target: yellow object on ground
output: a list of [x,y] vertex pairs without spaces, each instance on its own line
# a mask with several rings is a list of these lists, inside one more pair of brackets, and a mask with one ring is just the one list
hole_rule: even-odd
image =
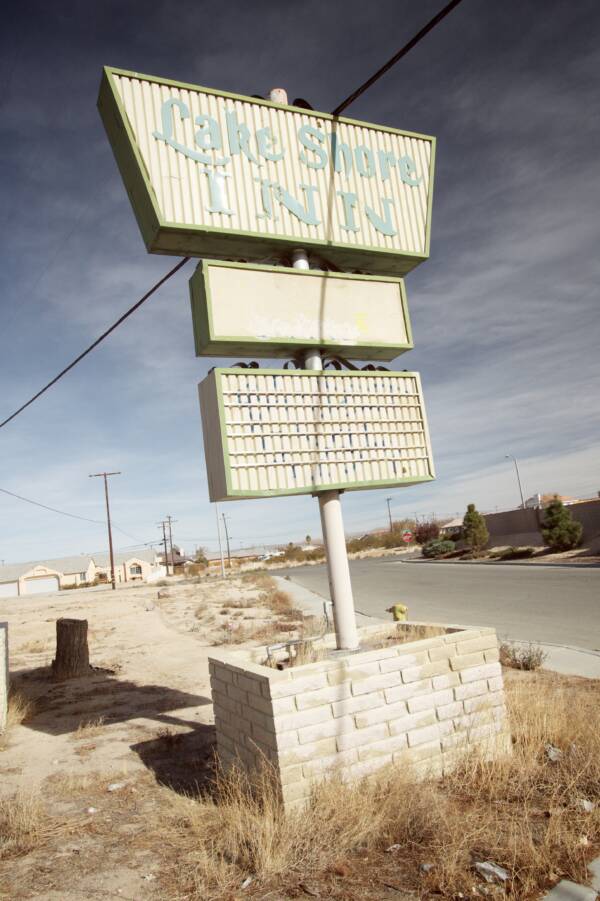
[[393,614],[393,619],[395,622],[404,621],[406,620],[408,611],[408,607],[403,604],[396,604],[386,610]]

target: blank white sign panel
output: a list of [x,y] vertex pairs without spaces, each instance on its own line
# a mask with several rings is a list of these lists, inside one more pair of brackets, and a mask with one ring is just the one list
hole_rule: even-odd
[[290,356],[294,346],[324,347],[350,358],[389,361],[413,346],[403,281],[399,278],[383,278],[280,267],[258,266],[205,260],[199,265],[190,282],[196,349],[197,355],[248,355],[258,357]]
[[199,386],[210,497],[211,501],[304,493],[336,489],[351,490],[399,486],[428,481],[435,477],[419,374],[403,372],[363,372],[214,369]]

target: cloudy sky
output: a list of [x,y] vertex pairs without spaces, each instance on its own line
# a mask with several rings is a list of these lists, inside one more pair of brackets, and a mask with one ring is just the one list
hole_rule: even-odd
[[[452,516],[472,501],[485,511],[517,505],[519,490],[506,453],[518,456],[526,493],[553,491],[587,497],[600,490],[598,285],[600,281],[598,159],[600,111],[600,8],[595,0],[464,1],[441,25],[346,113],[351,117],[438,136],[431,258],[407,277],[407,288],[416,347],[395,364],[422,372],[438,475],[436,483],[392,492],[394,516],[433,513]],[[330,111],[416,32],[442,6],[442,0],[393,0],[284,3],[280,0],[143,2],[135,0],[42,3],[13,3],[0,35],[1,369],[0,420],[17,408],[147,290],[176,260],[146,254],[95,106],[101,70],[105,64],[246,94],[265,94],[275,85],[308,99],[315,109]],[[196,386],[212,363],[194,357],[187,283],[193,269],[190,264],[96,351],[35,404],[0,431],[0,488],[100,523],[65,518],[0,494],[0,560],[15,561],[98,550],[105,546],[101,484],[87,475],[105,469],[123,471],[111,484],[118,547],[157,540],[157,521],[169,512],[177,521],[173,532],[185,547],[215,545],[214,509],[208,502]],[[319,533],[318,504],[309,497],[228,503],[233,545],[276,542]],[[344,495],[345,522],[349,533],[386,524],[385,491]]]

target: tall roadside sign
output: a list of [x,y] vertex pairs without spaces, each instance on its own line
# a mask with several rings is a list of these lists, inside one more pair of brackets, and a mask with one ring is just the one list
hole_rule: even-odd
[[148,251],[260,262],[271,255],[279,258],[299,247],[312,251],[344,270],[362,269],[372,274],[403,275],[428,257],[435,143],[434,138],[168,80],[105,68],[99,98],[99,108]]
[[351,361],[390,362],[413,346],[403,276],[429,256],[435,138],[289,106],[284,92],[277,88],[266,101],[107,67],[100,87],[99,108],[147,249],[154,253],[191,255],[203,258],[189,284],[197,356],[287,358],[284,368],[259,368],[257,363],[212,370],[199,387],[210,500],[215,501],[308,493],[318,496],[339,648],[354,649],[358,644],[340,501],[341,491],[416,484],[435,478],[419,373],[390,371],[372,364],[361,369]]

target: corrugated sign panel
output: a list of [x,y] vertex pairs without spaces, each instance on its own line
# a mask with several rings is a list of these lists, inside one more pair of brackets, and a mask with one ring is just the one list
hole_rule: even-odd
[[321,246],[324,254],[344,268],[369,268],[372,272],[402,274],[428,256],[435,139],[419,135],[222,92],[113,69],[106,68],[98,104],[149,251],[228,257],[237,255],[253,261],[293,247]]
[[394,487],[428,481],[435,477],[419,375],[405,372],[363,372],[214,369],[199,386],[210,500],[299,494],[336,489],[349,490]]
[[413,346],[403,281],[399,278],[352,275],[320,271],[203,260],[190,280],[190,290],[197,356],[214,356],[289,357],[295,348],[319,347],[352,359],[367,359],[389,361]]

